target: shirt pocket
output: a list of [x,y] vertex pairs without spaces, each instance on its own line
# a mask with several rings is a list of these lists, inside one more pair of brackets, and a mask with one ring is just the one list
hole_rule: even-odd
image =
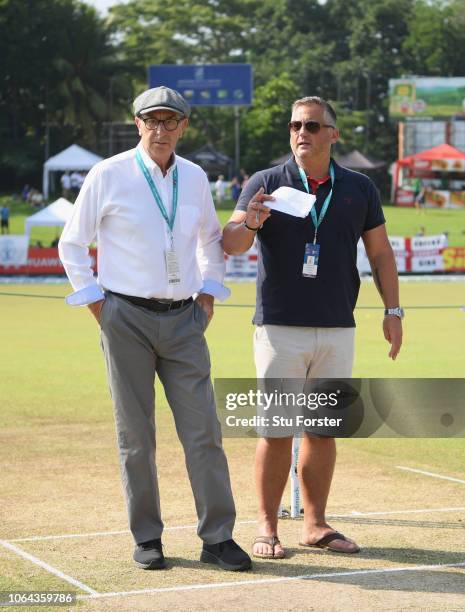
[[179,209],[180,215],[180,225],[181,233],[186,236],[193,236],[197,234],[199,229],[200,221],[200,210],[197,206],[191,205],[184,205]]

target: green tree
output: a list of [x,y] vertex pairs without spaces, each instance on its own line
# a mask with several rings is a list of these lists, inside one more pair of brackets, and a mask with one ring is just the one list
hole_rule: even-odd
[[54,113],[55,119],[61,126],[75,126],[74,133],[93,148],[97,147],[98,124],[103,121],[127,115],[132,97],[132,88],[127,76],[130,66],[123,61],[121,55],[110,40],[110,33],[93,9],[83,4],[77,4],[68,19],[65,35],[62,40],[61,53],[59,57],[53,60],[54,76],[57,80],[53,92],[59,104]]
[[451,2],[416,0],[410,22],[410,30],[403,44],[403,53],[405,60],[405,67],[412,74],[435,76],[463,76],[464,72],[463,58],[465,54],[465,6],[463,0],[456,0]]
[[136,79],[140,85],[145,84],[147,67],[152,64],[209,63],[239,62],[244,61],[246,47],[254,27],[251,16],[259,5],[259,0],[179,0],[175,3],[170,3],[163,0],[133,0],[125,4],[116,5],[110,9],[109,23],[121,41],[121,48],[134,68]]
[[[288,151],[287,121],[292,100],[305,95],[321,95],[337,105],[342,136],[339,152],[360,147],[373,156],[390,160],[396,158],[396,127],[388,118],[388,80],[405,74],[462,76],[465,51],[465,0],[327,0],[324,4],[319,0],[179,0],[174,4],[161,0],[135,0],[113,7],[104,22],[95,11],[77,0],[0,0],[0,133],[0,160],[7,165],[25,170],[41,158],[45,120],[54,125],[51,142],[64,145],[76,140],[94,148],[100,125],[111,118],[129,117],[132,95],[146,87],[147,66],[158,63],[208,63],[249,62],[253,64],[255,96],[252,107],[241,109],[242,162],[250,171],[267,165],[270,159]],[[186,153],[208,141],[232,157],[234,153],[234,124],[232,108],[197,107],[192,111],[191,126],[181,147]]]
[[243,118],[241,129],[242,151],[242,164],[249,172],[268,167],[271,160],[289,152],[289,133],[287,125],[290,118],[290,110],[293,102],[299,95],[299,89],[287,73],[282,73],[269,80],[267,84],[256,88],[253,106]]
[[350,22],[350,33],[348,42],[350,54],[347,77],[356,83],[355,107],[365,111],[364,133],[365,137],[363,149],[373,155],[395,156],[396,138],[395,126],[390,125],[388,118],[388,79],[400,76],[403,70],[402,43],[408,33],[410,16],[412,7],[412,0],[360,0],[357,4],[357,11],[353,12]]
[[109,118],[108,101],[110,85],[113,86],[113,116],[126,112],[128,98],[132,97],[131,90],[123,80],[126,67],[111,41],[111,32],[93,8],[73,0],[0,0],[0,114],[3,118],[1,125],[0,162],[4,168],[9,168],[20,175],[28,175],[35,169],[39,170],[44,156],[43,150],[46,125],[51,126],[52,139],[51,154],[76,140],[85,146],[95,148],[98,123]]
[[[159,0],[134,0],[125,4],[113,6],[110,11],[109,23],[127,60],[133,67],[133,83],[136,91],[140,91],[147,87],[147,68],[153,64],[231,63],[247,61],[246,52],[256,26],[253,16],[261,4],[259,0],[180,0],[174,4]],[[208,142],[229,155],[234,157],[234,121],[232,108],[198,107],[193,109],[189,129],[180,145],[180,152],[188,152]]]

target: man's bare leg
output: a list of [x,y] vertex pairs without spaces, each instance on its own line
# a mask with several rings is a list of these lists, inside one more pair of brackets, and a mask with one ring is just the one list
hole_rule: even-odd
[[[301,542],[305,544],[313,544],[325,536],[335,531],[326,521],[325,512],[336,460],[336,446],[334,438],[319,438],[306,435],[302,439],[299,456],[298,467],[299,480],[304,511],[304,521]],[[358,550],[358,546],[351,540],[347,541],[336,539],[331,542],[331,549],[347,552]]]
[[[283,493],[289,474],[291,463],[292,437],[288,438],[260,438],[257,444],[255,464],[255,475],[258,504],[258,528],[257,535],[262,536],[277,536],[278,512]],[[272,549],[269,544],[261,543],[255,543],[253,549],[254,554],[263,555],[272,555]],[[275,547],[275,555],[280,555],[284,551],[278,543]]]

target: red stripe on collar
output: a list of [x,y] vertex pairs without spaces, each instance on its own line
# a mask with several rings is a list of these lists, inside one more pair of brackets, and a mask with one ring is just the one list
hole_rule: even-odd
[[320,185],[326,183],[330,178],[329,174],[327,176],[322,179],[314,179],[308,176],[307,175],[307,179],[312,189],[313,194],[315,194],[317,190]]

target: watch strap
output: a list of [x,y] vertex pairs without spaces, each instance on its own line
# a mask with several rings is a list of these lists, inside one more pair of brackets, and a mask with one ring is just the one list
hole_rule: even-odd
[[394,307],[396,308],[385,308],[384,313],[385,316],[396,316],[401,319],[404,317],[404,312],[403,308],[399,307]]

